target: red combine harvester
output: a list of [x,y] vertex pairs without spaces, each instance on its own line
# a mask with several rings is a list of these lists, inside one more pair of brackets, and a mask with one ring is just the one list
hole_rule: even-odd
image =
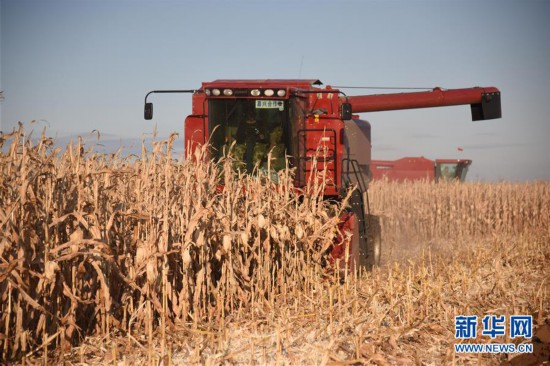
[[146,100],[151,93],[192,93],[192,114],[185,119],[185,143],[192,151],[210,139],[212,157],[219,157],[227,147],[234,143],[234,153],[243,163],[243,168],[250,172],[255,168],[267,169],[267,151],[272,151],[270,169],[277,171],[285,168],[286,164],[295,170],[295,187],[304,187],[310,176],[316,171],[326,171],[325,198],[332,200],[342,199],[350,187],[356,187],[352,194],[348,211],[341,218],[341,229],[352,233],[352,242],[334,246],[332,253],[334,260],[341,260],[348,244],[353,268],[371,268],[379,263],[381,244],[379,220],[370,213],[367,191],[371,161],[371,127],[369,122],[360,119],[355,113],[462,105],[471,105],[472,120],[501,118],[500,91],[493,87],[446,90],[436,88],[430,91],[371,95],[347,96],[342,91],[330,86],[322,87],[320,80],[219,80],[203,83],[201,88],[194,90],[157,90],[149,92],[145,98],[145,119],[152,119],[154,105]]
[[385,180],[398,182],[427,180],[427,181],[452,180],[458,180],[464,183],[468,169],[472,162],[471,160],[463,159],[436,159],[435,161],[422,157],[406,157],[394,161],[384,160],[372,160],[370,167],[373,180]]

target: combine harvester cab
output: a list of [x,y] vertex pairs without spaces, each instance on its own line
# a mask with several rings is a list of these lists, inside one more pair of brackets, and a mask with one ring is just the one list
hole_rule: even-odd
[[[157,90],[149,92],[145,98],[145,120],[153,117],[153,104],[147,101],[148,95],[156,93],[192,93],[192,114],[185,119],[185,139],[186,149],[191,152],[209,142],[211,158],[223,156],[230,146],[234,146],[234,154],[242,161],[241,168],[251,173],[254,168],[277,171],[285,168],[287,164],[295,170],[295,186],[302,189],[310,179],[318,179],[315,172],[323,172],[324,197],[329,200],[342,200],[351,188],[355,188],[352,193],[348,208],[341,218],[341,231],[351,233],[351,240],[336,244],[332,250],[333,262],[346,262],[341,265],[350,268],[371,268],[379,263],[381,250],[380,221],[370,213],[367,191],[370,178],[371,152],[371,125],[353,114],[357,113],[470,104],[473,120],[500,118],[500,91],[494,87],[447,90],[436,88],[430,91],[373,95],[347,96],[340,90],[330,86],[322,87],[320,80],[263,79],[259,80],[219,80],[204,83],[197,90]],[[271,162],[267,160],[267,151],[272,151]]]
[[464,159],[436,159],[435,164],[435,181],[446,180],[457,180],[464,183],[470,165],[472,164],[472,160]]

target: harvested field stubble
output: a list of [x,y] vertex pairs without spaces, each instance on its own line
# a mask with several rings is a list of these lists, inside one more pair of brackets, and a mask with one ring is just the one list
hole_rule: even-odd
[[[51,141],[44,137],[34,145],[20,129],[9,136],[0,136],[0,256],[0,350],[3,360],[66,360],[90,364],[122,361],[128,364],[155,363],[162,359],[167,363],[303,363],[426,364],[467,363],[478,358],[454,355],[453,316],[461,314],[533,314],[537,328],[549,320],[550,304],[547,268],[550,264],[550,183],[372,185],[371,208],[382,215],[384,241],[397,251],[402,244],[445,243],[453,256],[429,251],[401,263],[392,263],[361,276],[348,276],[343,282],[331,277],[324,268],[325,252],[333,242],[340,207],[322,201],[322,186],[312,181],[302,201],[292,188],[292,176],[287,172],[280,174],[279,190],[267,179],[233,174],[230,159],[215,163],[176,162],[170,154],[174,135],[137,159],[126,159],[116,155],[98,155],[78,142],[63,151],[51,149]],[[490,364],[498,364],[506,355],[484,356]]]

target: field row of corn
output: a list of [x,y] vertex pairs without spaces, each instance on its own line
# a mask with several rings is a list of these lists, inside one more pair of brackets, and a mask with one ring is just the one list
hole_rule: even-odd
[[0,166],[1,277],[0,282],[0,351],[4,360],[41,352],[45,355],[49,346],[68,349],[88,334],[108,335],[113,328],[126,332],[151,332],[159,320],[162,329],[175,321],[216,322],[244,305],[251,307],[285,293],[291,288],[308,288],[323,275],[324,252],[332,242],[338,215],[338,207],[328,207],[322,199],[322,187],[313,184],[303,202],[291,187],[292,181],[287,173],[279,177],[280,188],[276,190],[271,182],[235,174],[230,159],[220,163],[177,163],[171,156],[172,139],[154,144],[153,151],[143,153],[141,159],[127,160],[115,155],[109,156],[94,154],[79,142],[62,151],[48,147],[52,142],[44,137],[35,144],[20,130],[4,138]]
[[377,215],[382,216],[387,240],[400,240],[406,238],[410,240],[426,240],[446,238],[482,237],[507,234],[514,235],[540,230],[547,233],[550,229],[550,184],[546,182],[510,183],[504,182],[491,184],[469,182],[465,183],[455,182],[427,183],[410,182],[406,184],[387,182],[375,182],[370,188],[371,208]]
[[[370,208],[382,214],[383,234],[390,242],[429,240],[478,241],[485,245],[448,273],[442,259],[428,258],[409,267],[390,267],[358,278],[350,277],[343,284],[326,271],[327,250],[337,240],[342,240],[334,229],[341,208],[322,201],[322,186],[312,183],[303,199],[292,188],[292,174],[281,172],[277,188],[268,177],[250,177],[233,173],[231,159],[215,163],[178,162],[170,155],[173,138],[156,143],[138,158],[96,154],[80,141],[61,151],[45,136],[33,142],[21,129],[0,137],[0,352],[3,360],[66,358],[87,361],[98,355],[98,363],[120,360],[129,351],[153,363],[163,358],[166,362],[291,362],[363,359],[405,359],[412,355],[408,337],[433,324],[437,337],[444,337],[452,315],[472,302],[476,312],[489,311],[490,305],[479,299],[505,299],[509,279],[519,279],[513,304],[501,305],[507,311],[539,311],[540,317],[549,309],[547,285],[539,280],[549,260],[550,185],[546,183],[521,184],[373,185]],[[86,336],[96,337],[100,343],[81,343]],[[446,341],[430,354],[440,355]],[[144,363],[139,357],[128,363]],[[465,294],[463,298],[456,297],[456,290]],[[339,344],[340,350],[325,352]],[[496,275],[495,283],[484,283]],[[313,358],[312,349],[320,352]]]

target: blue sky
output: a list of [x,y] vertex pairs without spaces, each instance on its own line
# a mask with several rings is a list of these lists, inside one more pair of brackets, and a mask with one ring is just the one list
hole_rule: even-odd
[[[48,124],[50,134],[64,141],[70,136],[87,135],[93,130],[101,131],[106,146],[127,145],[156,129],[161,137],[180,131],[180,147],[183,136],[183,120],[191,111],[190,95],[154,95],[155,120],[143,120],[143,98],[148,91],[155,89],[197,89],[202,82],[223,78],[318,78],[326,84],[358,86],[389,86],[462,88],[476,86],[496,86],[502,90],[503,119],[471,123],[469,106],[362,114],[373,126],[373,158],[388,159],[421,155],[431,158],[469,158],[474,161],[469,174],[470,180],[515,180],[550,179],[550,100],[548,88],[550,84],[550,1],[182,1],[0,0],[1,62],[0,81],[5,99],[1,104],[1,131],[9,131],[19,122],[41,121],[26,127],[37,129]],[[368,90],[345,90],[349,94],[385,92]]]

